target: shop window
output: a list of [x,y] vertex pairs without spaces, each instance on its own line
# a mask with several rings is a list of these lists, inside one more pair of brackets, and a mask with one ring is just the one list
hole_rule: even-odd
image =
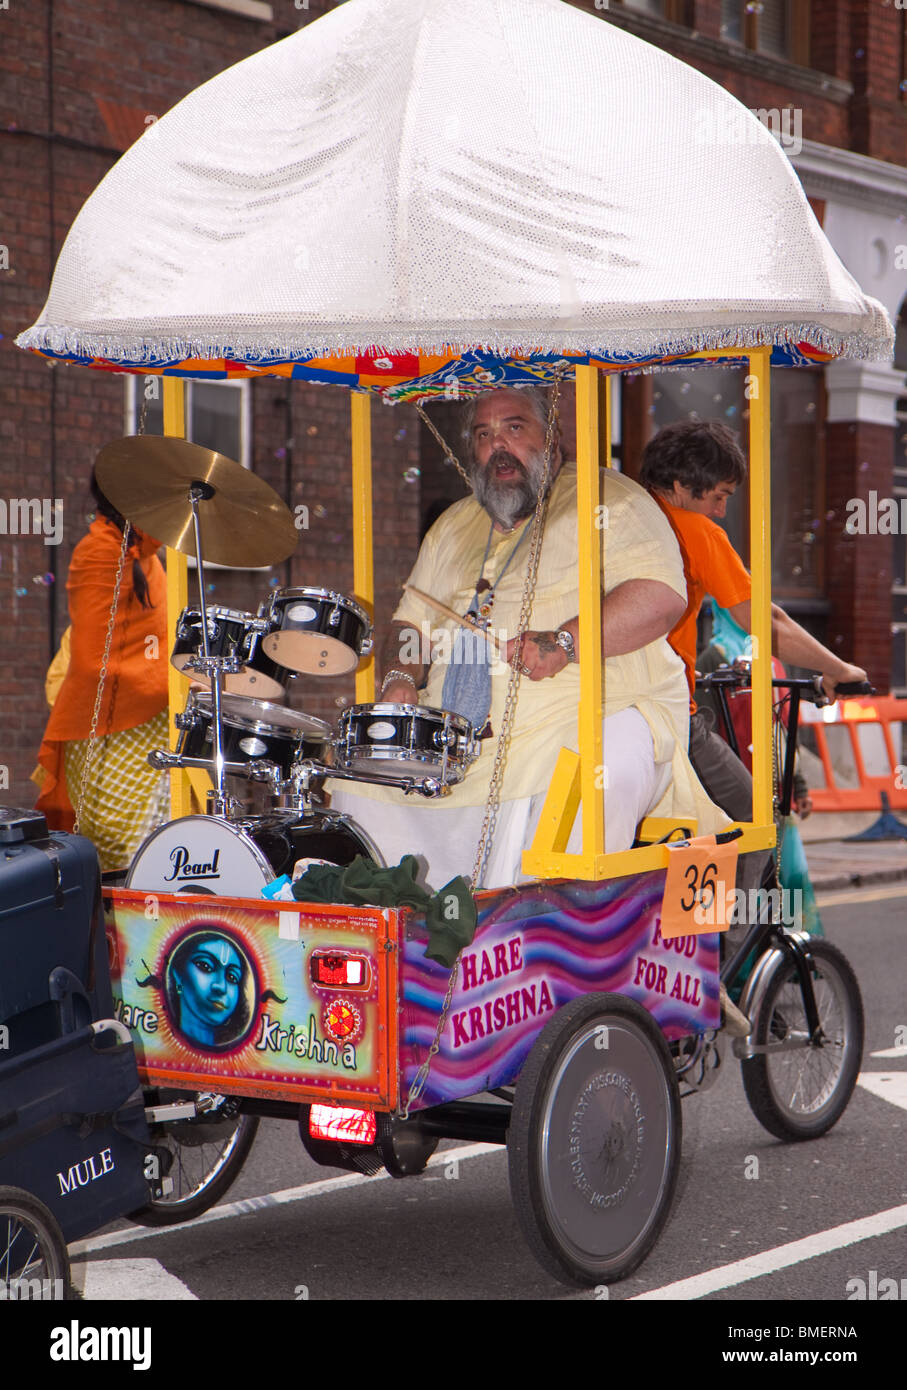
[[823,542],[825,527],[823,473],[818,424],[821,414],[822,377],[819,369],[778,369],[772,373],[772,592],[779,601],[787,597],[820,597],[824,591]]
[[721,37],[728,42],[740,44],[753,51],[808,66],[809,58],[809,6],[802,0],[721,0]]
[[[822,559],[825,527],[819,428],[822,384],[820,370],[783,368],[772,371],[772,585],[775,598],[822,598],[824,579]],[[744,394],[744,371],[734,368],[706,367],[657,374],[653,378],[652,410],[654,430],[679,419],[715,419],[734,429],[745,455],[748,451],[749,406]],[[731,500],[722,523],[737,553],[749,564],[749,523],[748,488],[742,487]]]
[[[187,439],[213,450],[250,467],[250,401],[248,381],[214,382],[186,380]],[[163,434],[163,383],[160,377],[139,377],[130,375],[127,379],[126,428],[128,433],[137,433],[143,401],[146,409],[145,432],[149,434]]]

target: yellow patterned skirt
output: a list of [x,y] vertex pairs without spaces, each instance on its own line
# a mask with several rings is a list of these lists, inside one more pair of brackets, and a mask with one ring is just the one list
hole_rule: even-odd
[[[94,841],[103,873],[127,868],[138,849],[154,828],[169,819],[169,794],[168,773],[153,769],[146,759],[151,750],[169,747],[168,710],[163,710],[152,719],[139,726],[96,739],[79,818],[79,833]],[[65,748],[65,773],[70,801],[79,815],[80,788],[90,743],[85,739],[68,741]]]

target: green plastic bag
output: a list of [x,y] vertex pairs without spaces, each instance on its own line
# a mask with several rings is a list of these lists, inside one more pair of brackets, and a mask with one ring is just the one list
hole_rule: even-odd
[[798,921],[795,927],[819,938],[825,935],[809,875],[808,866],[802,839],[793,816],[787,816],[785,820],[779,870],[779,876],[782,888],[792,893],[799,891],[802,895],[800,902],[802,910],[802,926]]

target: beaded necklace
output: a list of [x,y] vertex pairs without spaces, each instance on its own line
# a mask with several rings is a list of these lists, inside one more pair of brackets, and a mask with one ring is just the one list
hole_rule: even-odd
[[488,560],[494,533],[494,522],[492,522],[474,595],[467,609],[467,614],[473,614],[484,627],[488,628],[493,608],[497,588],[510,566],[524,540],[529,534],[532,528],[527,525],[509,555],[493,586],[484,577],[484,570]]

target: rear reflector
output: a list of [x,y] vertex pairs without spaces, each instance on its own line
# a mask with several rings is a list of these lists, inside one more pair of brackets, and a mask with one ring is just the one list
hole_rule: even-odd
[[341,1140],[347,1142],[363,1144],[373,1144],[376,1138],[377,1126],[375,1112],[345,1107],[335,1107],[319,1105],[311,1105],[309,1121],[309,1133],[314,1138],[328,1140]]

